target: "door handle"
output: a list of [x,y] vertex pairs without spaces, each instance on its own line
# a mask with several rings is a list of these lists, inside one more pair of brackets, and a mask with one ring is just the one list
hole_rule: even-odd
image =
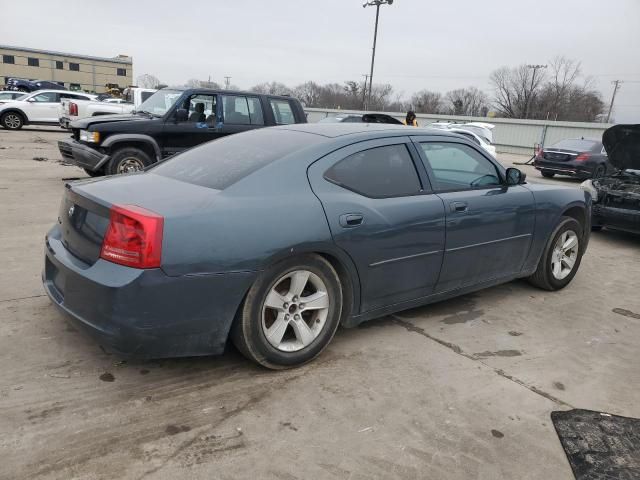
[[339,217],[339,222],[342,227],[346,228],[350,228],[359,226],[363,223],[364,217],[362,214],[354,213],[352,214],[344,214]]
[[468,210],[468,204],[465,202],[451,202],[450,204],[450,208],[452,212],[460,213],[465,212]]

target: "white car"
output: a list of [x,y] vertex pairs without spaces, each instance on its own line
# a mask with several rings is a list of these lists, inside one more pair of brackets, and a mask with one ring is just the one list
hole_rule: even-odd
[[34,92],[25,94],[17,99],[6,103],[0,104],[0,124],[3,128],[11,130],[17,130],[28,124],[53,125],[58,125],[59,119],[59,107],[62,99],[92,100],[96,98],[96,95],[79,92],[75,92],[60,90],[41,90]]
[[18,99],[18,98],[26,95],[25,92],[13,91],[0,91],[0,104],[1,104]]
[[493,156],[495,159],[497,154],[495,146],[486,141],[486,139],[479,135],[467,129],[461,128],[463,126],[457,126],[455,127],[446,129],[447,131],[461,135],[472,141],[474,143],[478,145]]
[[463,124],[459,125],[455,125],[456,128],[460,128],[468,130],[485,139],[489,144],[493,144],[494,140],[492,131],[496,126],[493,124],[481,122],[470,122]]

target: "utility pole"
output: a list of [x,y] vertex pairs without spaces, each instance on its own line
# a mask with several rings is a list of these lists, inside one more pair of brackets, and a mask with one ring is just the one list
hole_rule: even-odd
[[547,65],[527,65],[527,68],[533,69],[531,80],[531,84],[528,97],[527,98],[525,115],[525,119],[529,117],[531,101],[536,74],[538,69],[547,68]]
[[363,100],[363,107],[362,105],[363,110],[366,110],[366,100],[367,86],[367,82],[369,75],[367,74],[363,74],[361,75],[365,78],[363,90],[363,97],[362,102]]
[[376,14],[373,45],[372,52],[371,67],[369,77],[368,107],[371,103],[372,90],[373,82],[373,76],[375,57],[377,37],[377,33],[379,18],[380,6],[384,4],[392,5],[394,0],[370,0],[364,2],[363,7],[365,8],[368,6],[376,6]]
[[231,76],[225,76],[225,89],[229,89],[230,85],[230,82]]
[[616,80],[612,82],[614,84],[614,88],[609,108],[606,120],[606,123],[609,123],[614,104],[615,99],[617,92],[620,87],[620,84],[623,83],[621,80]]

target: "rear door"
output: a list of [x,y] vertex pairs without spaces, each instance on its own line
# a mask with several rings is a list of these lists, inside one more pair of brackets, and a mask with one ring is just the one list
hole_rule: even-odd
[[60,94],[55,92],[42,92],[37,94],[36,94],[29,99],[29,106],[27,110],[27,114],[30,122],[37,122],[58,123],[58,113],[60,98]]
[[357,267],[361,284],[361,311],[367,311],[429,295],[435,286],[441,266],[444,244],[444,209],[442,200],[431,192],[415,151],[408,137],[396,137],[362,142],[338,150],[316,162],[309,169],[308,173],[312,188],[322,202],[335,243],[350,255]]
[[497,279],[519,273],[528,254],[532,238],[535,218],[535,206],[533,194],[523,185],[506,186],[501,170],[496,163],[480,150],[460,140],[437,137],[412,137],[417,145],[435,192],[443,200],[446,219],[446,244],[441,272],[435,292],[444,292]]

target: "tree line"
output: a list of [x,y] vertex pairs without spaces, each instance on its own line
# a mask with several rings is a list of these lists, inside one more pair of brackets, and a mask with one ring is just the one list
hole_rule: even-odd
[[[374,84],[369,94],[369,86],[360,81],[349,80],[342,83],[320,84],[311,80],[292,87],[276,81],[259,83],[248,90],[260,93],[279,95],[290,95],[297,98],[307,107],[360,110],[366,104],[369,110],[402,112],[412,110],[418,113],[484,117],[488,115],[499,117],[525,119],[541,119],[567,121],[599,121],[605,111],[605,104],[590,78],[583,78],[580,62],[562,57],[556,57],[544,66],[521,65],[514,67],[501,67],[492,72],[489,79],[492,91],[491,95],[473,86],[452,90],[443,94],[425,88],[404,99],[404,92],[397,92],[391,84]],[[192,79],[184,85],[194,88],[223,88],[219,83]],[[143,75],[137,79],[138,85],[151,88],[160,84],[160,80],[152,75]],[[238,89],[231,84],[229,89]]]

